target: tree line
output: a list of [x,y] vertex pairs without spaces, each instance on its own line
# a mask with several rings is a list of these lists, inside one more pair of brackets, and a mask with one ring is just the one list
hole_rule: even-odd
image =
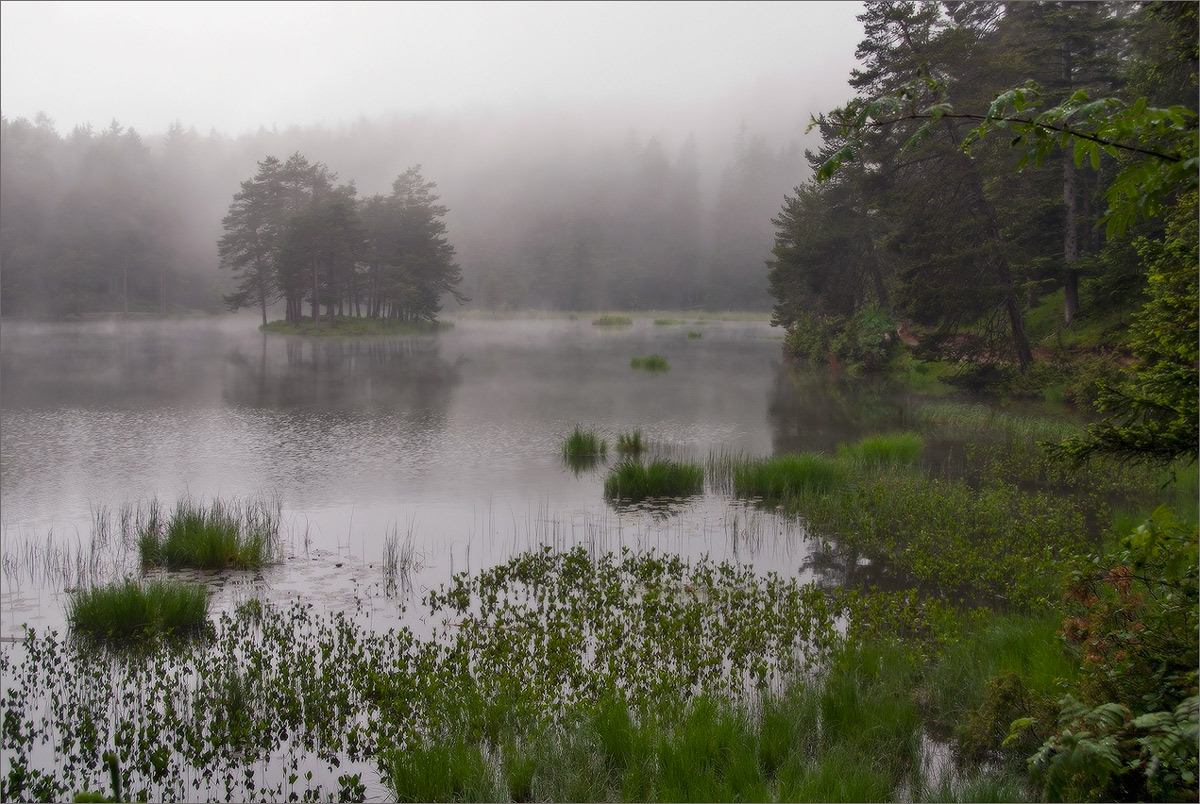
[[[419,117],[360,121],[347,127],[293,127],[232,137],[173,124],[165,134],[142,134],[115,122],[101,131],[79,125],[63,135],[48,117],[0,119],[0,260],[4,268],[0,315],[70,316],[92,312],[169,313],[222,310],[224,297],[242,290],[232,271],[221,269],[218,248],[232,199],[266,154],[301,154],[333,173],[357,177],[359,217],[370,218],[362,198],[390,194],[389,180],[417,161],[437,180],[462,277],[459,292],[487,311],[675,308],[770,309],[762,268],[772,243],[771,215],[783,194],[807,172],[798,141],[777,145],[733,120],[727,132],[703,131],[673,140],[671,133],[638,134],[636,119],[629,125],[515,115],[480,118]],[[366,309],[366,290],[354,283],[335,292],[350,294],[342,304]],[[304,293],[311,295],[311,264]],[[295,297],[298,277],[287,284]]]
[[[812,119],[822,145],[805,153],[814,177],[791,192],[772,222],[777,232],[768,270],[776,323],[787,328],[789,349],[798,356],[878,367],[890,358],[898,335],[917,337],[926,354],[967,361],[979,374],[1003,364],[1026,370],[1048,356],[1029,331],[1030,321],[1054,306],[1061,330],[1105,319],[1117,322],[1113,340],[1126,344],[1123,325],[1148,297],[1148,271],[1138,242],[1168,239],[1171,214],[1187,216],[1187,193],[1195,188],[1196,84],[1196,3],[869,2],[860,16],[866,34],[856,51],[861,64],[849,81],[856,94],[844,107]],[[1177,166],[1159,197],[1133,174],[1158,170],[1161,165]]]
[[286,321],[298,325],[303,315],[303,303],[308,301],[313,321],[319,326],[322,305],[332,327],[338,315],[364,316],[409,322],[434,321],[446,295],[461,303],[467,299],[460,291],[461,273],[443,219],[447,211],[433,192],[435,184],[423,178],[420,166],[411,167],[393,181],[391,194],[359,198],[354,183],[337,184],[337,177],[327,166],[295,153],[284,162],[271,155],[259,162],[256,175],[242,183],[223,221],[224,233],[217,244],[221,267],[231,270],[237,287],[222,297],[229,310],[258,307],[265,326],[269,307],[283,300]]

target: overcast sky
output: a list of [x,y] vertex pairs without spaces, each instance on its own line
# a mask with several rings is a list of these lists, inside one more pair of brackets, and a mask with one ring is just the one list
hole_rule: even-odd
[[321,2],[38,2],[5,0],[0,6],[0,111],[10,119],[48,113],[61,134],[84,122],[103,129],[113,118],[146,134],[162,133],[175,119],[204,133],[213,128],[231,136],[271,126],[348,123],[361,117],[555,108],[585,110],[631,106],[673,108],[744,104],[743,116],[753,117],[756,105],[782,104],[804,117],[848,99],[846,83],[863,30],[855,18],[862,4],[842,2],[482,2],[389,3]]

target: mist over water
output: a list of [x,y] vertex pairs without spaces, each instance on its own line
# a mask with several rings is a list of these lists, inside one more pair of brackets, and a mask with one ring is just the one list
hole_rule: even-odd
[[[5,321],[0,342],[0,448],[3,540],[7,548],[52,538],[87,545],[96,512],[158,500],[168,511],[180,499],[276,498],[282,503],[286,562],[264,575],[271,595],[299,594],[323,606],[339,607],[379,580],[377,567],[390,531],[411,540],[419,561],[418,586],[433,587],[458,572],[497,563],[541,544],[588,544],[596,550],[657,548],[692,556],[728,557],[792,575],[801,571],[806,551],[801,527],[711,493],[665,510],[617,509],[603,500],[603,476],[618,458],[612,450],[617,433],[640,427],[654,454],[704,461],[712,452],[763,455],[813,442],[857,437],[854,421],[835,412],[844,399],[798,417],[814,426],[803,434],[794,427],[803,387],[780,363],[778,335],[764,322],[707,321],[657,327],[649,318],[616,329],[593,326],[590,320],[465,321],[432,335],[347,341],[294,339],[260,334],[250,316],[177,322],[135,321],[46,325]],[[561,441],[577,424],[599,431],[611,445],[608,463],[576,474],[560,458]],[[52,598],[27,586],[19,594],[37,596],[36,606],[6,588],[6,631],[15,616],[52,623],[60,616]],[[631,357],[653,353],[667,357],[671,370],[658,375],[630,369]]]

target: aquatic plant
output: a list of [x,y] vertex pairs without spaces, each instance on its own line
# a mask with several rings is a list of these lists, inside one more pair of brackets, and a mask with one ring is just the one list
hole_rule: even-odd
[[805,493],[825,494],[841,488],[846,483],[846,469],[841,463],[826,456],[814,453],[799,453],[760,459],[753,459],[732,463],[728,470],[734,494],[741,497],[757,498],[767,502],[777,502],[794,498]]
[[603,314],[592,320],[592,324],[596,326],[627,326],[632,324],[633,320],[631,316],[620,314]]
[[603,457],[607,452],[607,442],[594,431],[586,430],[577,425],[564,441],[561,450],[564,458],[578,458]]
[[667,326],[680,325],[686,323],[686,321],[678,319],[662,318],[655,319],[653,323],[657,326]]
[[625,432],[618,434],[616,445],[617,452],[623,455],[639,455],[644,451],[645,447],[640,429],[629,432]]
[[700,464],[692,462],[661,460],[656,460],[645,464],[634,462],[625,462],[614,468],[606,478],[604,484],[604,495],[610,500],[626,502],[638,502],[648,499],[664,499],[686,497],[703,492],[704,470]]
[[652,354],[644,357],[635,357],[631,359],[631,368],[643,370],[652,373],[664,372],[669,370],[669,365],[666,358],[656,354]]
[[209,601],[207,589],[203,586],[170,580],[143,582],[128,579],[117,584],[84,588],[70,594],[67,605],[67,621],[73,633],[95,639],[116,642],[142,639],[154,635],[179,636],[200,633],[207,622]]
[[689,331],[687,335],[688,338],[694,340],[702,338],[703,333],[696,331]]
[[143,524],[137,536],[139,555],[143,566],[188,567],[207,569],[244,569],[260,567],[276,558],[279,545],[279,506],[272,507],[261,501],[248,501],[244,505],[215,499],[208,507],[186,499],[180,501],[166,523],[155,516]]
[[916,433],[904,432],[902,433],[886,434],[865,438],[851,445],[839,445],[837,455],[839,459],[867,465],[899,465],[916,463],[923,449],[923,439]]

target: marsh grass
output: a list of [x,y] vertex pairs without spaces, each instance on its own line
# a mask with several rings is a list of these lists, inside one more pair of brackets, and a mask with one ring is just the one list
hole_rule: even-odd
[[794,499],[804,494],[826,494],[842,488],[846,482],[846,469],[841,463],[829,457],[814,453],[800,453],[763,459],[752,459],[733,463],[728,466],[729,478],[733,493],[738,497],[757,498],[767,502],[780,502]]
[[627,326],[632,325],[633,321],[631,316],[620,314],[603,314],[593,319],[592,324],[596,326]]
[[627,456],[634,456],[639,455],[646,449],[641,430],[637,429],[629,432],[623,432],[618,435],[616,442],[616,449],[619,454]]
[[686,336],[691,340],[696,340],[702,338],[703,333],[696,331],[689,331]]
[[415,524],[410,522],[406,533],[402,541],[398,525],[393,524],[385,536],[381,562],[386,594],[393,595],[397,593],[407,594],[412,586],[412,572],[420,568],[415,548]]
[[184,636],[202,632],[207,621],[209,599],[206,587],[171,580],[143,582],[126,580],[116,584],[86,588],[70,594],[67,608],[67,620],[74,634],[99,640],[121,642],[142,639],[153,635]]
[[188,500],[181,500],[165,523],[157,515],[145,522],[137,536],[139,555],[143,566],[164,566],[171,569],[186,567],[205,569],[245,569],[258,568],[276,559],[279,547],[279,507],[273,508],[262,502],[250,501],[243,504],[217,499],[207,506]]
[[607,454],[607,444],[606,440],[593,431],[583,429],[577,425],[572,432],[567,436],[562,445],[561,452],[564,458],[601,458]]
[[681,319],[663,318],[656,318],[653,322],[655,326],[672,326],[685,324],[687,322]]
[[625,462],[615,467],[604,480],[604,496],[610,500],[635,503],[650,499],[665,499],[689,497],[703,492],[704,480],[704,469],[700,464],[692,462],[664,460],[654,460],[644,464],[637,462]]
[[981,404],[950,402],[929,402],[916,405],[908,411],[907,416],[912,423],[939,430],[952,432],[985,434],[1013,439],[1022,439],[1040,441],[1058,441],[1081,432],[1080,424],[1068,421],[1041,416],[1020,414],[1003,411]]
[[646,371],[652,373],[659,373],[668,371],[670,367],[666,358],[656,354],[652,354],[647,356],[632,358],[630,364],[631,368]]
[[887,434],[865,438],[856,443],[848,445],[839,445],[837,452],[838,459],[862,465],[912,465],[919,460],[924,446],[922,437],[915,433],[905,432],[903,433]]

